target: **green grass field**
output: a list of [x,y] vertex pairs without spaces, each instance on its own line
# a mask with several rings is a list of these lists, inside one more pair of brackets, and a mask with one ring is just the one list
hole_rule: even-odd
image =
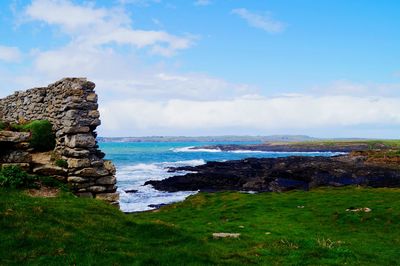
[[[398,265],[400,250],[400,189],[375,189],[348,187],[344,188],[324,188],[306,192],[248,194],[232,193],[199,194],[191,197],[184,202],[164,207],[158,211],[125,215],[115,208],[97,200],[77,198],[65,192],[56,198],[33,198],[17,190],[0,190],[0,265],[247,265],[251,264],[276,265]],[[241,233],[239,239],[212,239],[213,232]],[[371,208],[372,212],[351,212],[345,210],[352,207],[356,208],[365,207]]]
[[289,144],[296,145],[316,145],[331,146],[333,147],[338,146],[355,145],[360,144],[364,144],[368,145],[370,149],[379,149],[383,147],[383,146],[390,149],[399,149],[400,147],[400,140],[382,140],[379,139],[375,140],[315,140],[289,143]]

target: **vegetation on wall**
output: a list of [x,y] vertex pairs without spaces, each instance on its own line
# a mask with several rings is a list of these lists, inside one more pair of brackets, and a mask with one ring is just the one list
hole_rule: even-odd
[[68,162],[65,160],[61,159],[57,159],[56,161],[55,159],[55,165],[59,167],[66,168],[68,168]]
[[0,120],[0,130],[2,130],[6,129],[6,123]]
[[[30,146],[37,151],[49,151],[55,149],[55,135],[52,129],[52,124],[47,120],[35,120],[28,123],[24,123],[14,124],[3,123],[3,129],[14,131],[18,131],[31,132]],[[1,125],[0,121],[0,130],[2,130]]]
[[55,136],[52,130],[52,125],[49,121],[45,120],[37,120],[29,123],[23,126],[24,131],[30,131],[32,135],[31,136],[30,143],[31,147],[38,151],[49,151],[54,149],[55,145]]

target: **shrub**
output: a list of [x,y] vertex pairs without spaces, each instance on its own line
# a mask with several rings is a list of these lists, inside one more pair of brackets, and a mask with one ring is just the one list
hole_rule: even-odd
[[55,165],[63,168],[68,168],[68,162],[65,160],[61,159],[57,159],[56,161],[55,159]]
[[0,130],[2,130],[6,129],[6,123],[4,123],[4,122],[0,120]]
[[38,179],[41,186],[53,187],[54,188],[59,188],[65,191],[67,191],[68,190],[66,185],[60,181],[54,178],[55,177],[45,176],[39,176]]
[[35,177],[29,175],[18,166],[5,166],[0,172],[0,186],[3,187],[18,188],[25,187],[29,187],[33,185],[33,181],[35,181]]
[[55,136],[52,130],[52,125],[49,121],[45,120],[36,120],[22,126],[23,131],[30,131],[32,135],[30,141],[30,143],[31,147],[38,151],[49,151],[54,149],[55,145]]

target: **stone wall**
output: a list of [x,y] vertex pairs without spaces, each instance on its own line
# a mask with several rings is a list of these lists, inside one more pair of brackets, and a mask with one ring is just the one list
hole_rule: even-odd
[[117,203],[115,168],[111,162],[103,160],[105,154],[98,149],[96,138],[96,128],[101,124],[97,101],[97,95],[94,90],[95,84],[83,78],[66,78],[44,87],[36,88],[25,91],[19,91],[5,98],[0,100],[0,120],[11,123],[18,123],[44,119],[51,121],[56,137],[56,143],[55,154],[68,162],[68,169],[65,178],[75,193],[80,196],[93,197]]

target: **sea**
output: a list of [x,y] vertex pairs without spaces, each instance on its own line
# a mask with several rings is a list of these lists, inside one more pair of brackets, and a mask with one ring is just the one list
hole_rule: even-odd
[[182,201],[189,196],[198,193],[198,191],[183,191],[170,193],[156,190],[150,185],[143,186],[145,182],[151,180],[161,180],[176,175],[183,175],[188,173],[184,171],[171,173],[167,171],[169,167],[190,166],[195,166],[204,164],[208,161],[216,161],[237,160],[251,157],[262,158],[272,158],[292,156],[329,156],[338,155],[338,153],[330,152],[274,152],[242,150],[230,151],[222,151],[218,149],[204,149],[192,150],[191,147],[197,147],[220,144],[254,144],[258,142],[150,142],[101,142],[99,144],[102,151],[106,153],[106,159],[112,160],[117,169],[117,184],[120,195],[120,207],[123,212],[138,212],[151,210],[165,204],[169,204]]

